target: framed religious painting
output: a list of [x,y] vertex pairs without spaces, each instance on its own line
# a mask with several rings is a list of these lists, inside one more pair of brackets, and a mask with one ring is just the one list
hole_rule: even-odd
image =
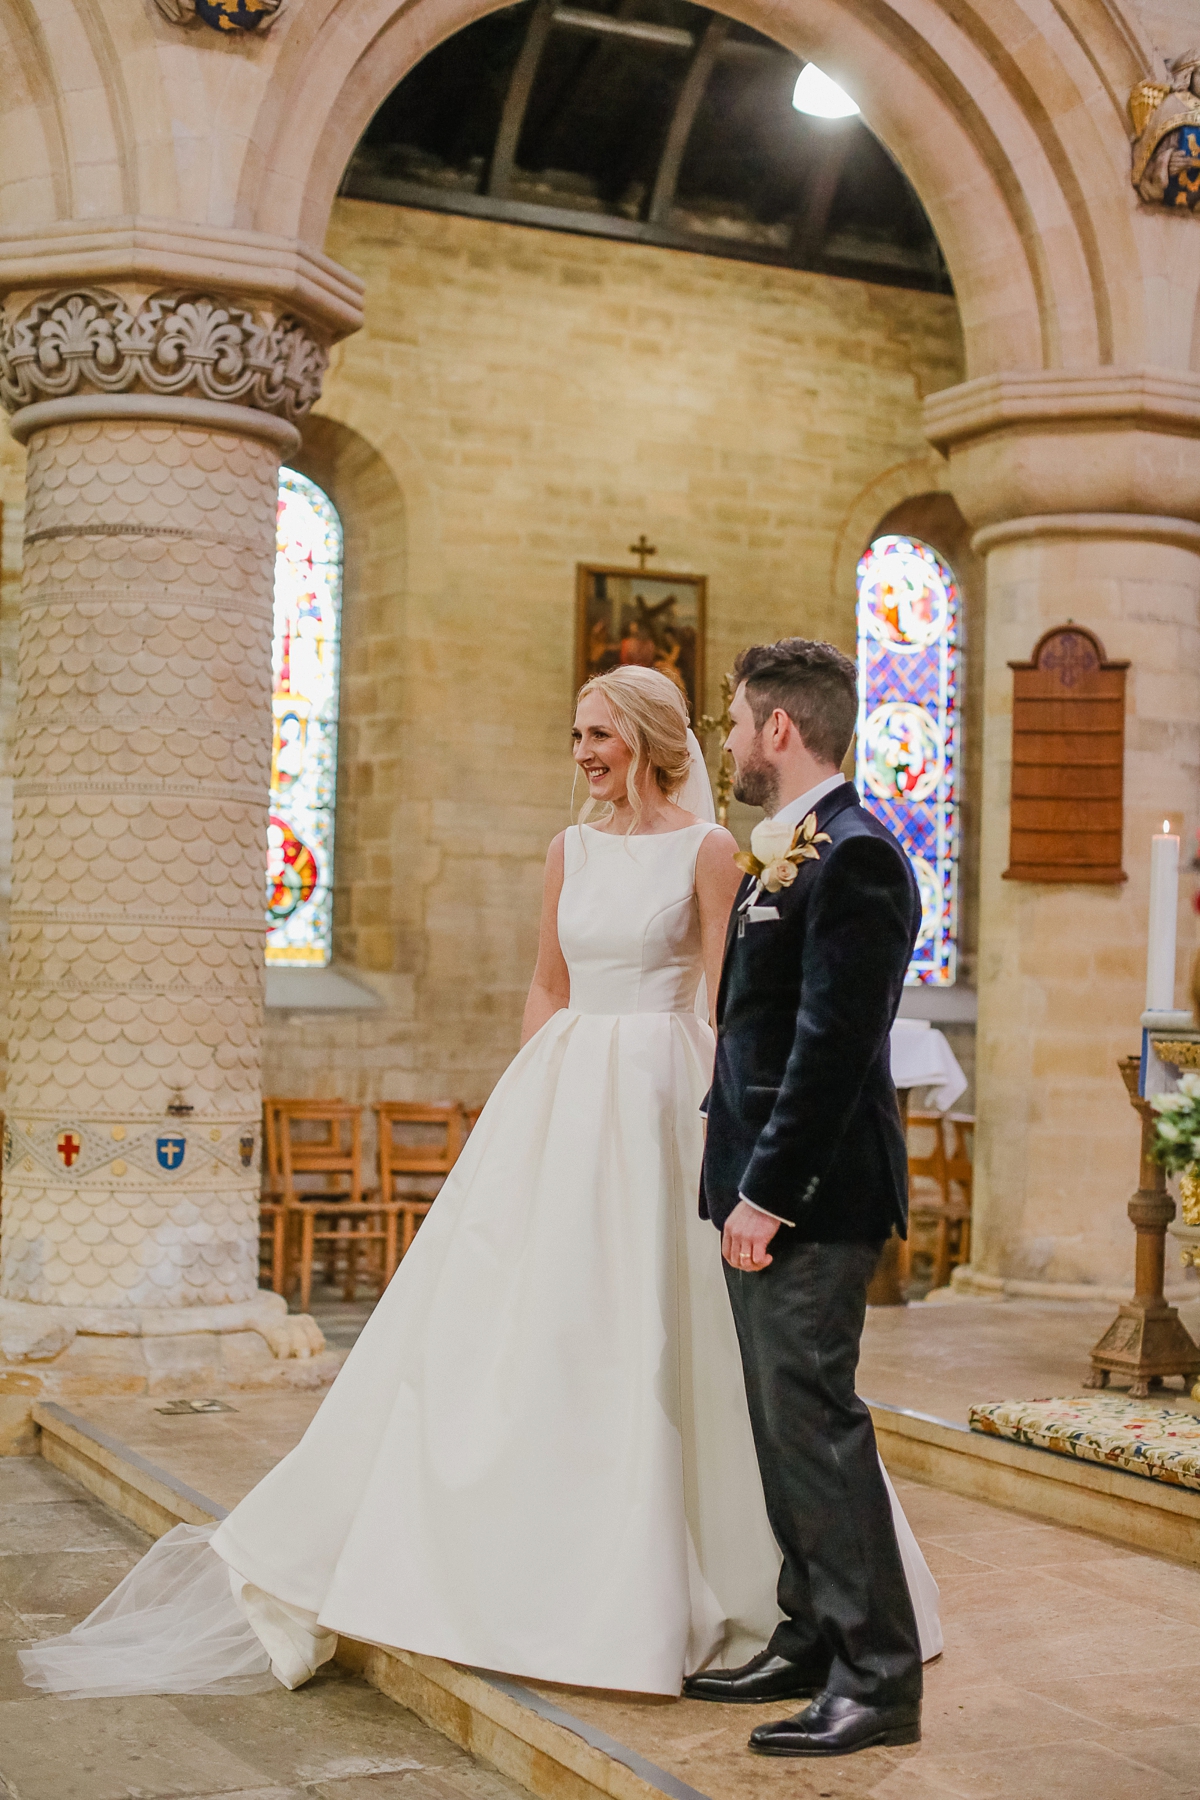
[[693,721],[703,710],[707,582],[705,576],[584,564],[577,566],[576,691],[587,679],[622,665],[636,664],[657,669],[678,685],[686,698]]

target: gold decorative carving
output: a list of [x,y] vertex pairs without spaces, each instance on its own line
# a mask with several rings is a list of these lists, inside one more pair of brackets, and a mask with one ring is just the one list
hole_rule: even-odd
[[1184,1225],[1190,1227],[1200,1226],[1200,1170],[1194,1167],[1183,1172],[1179,1178],[1179,1191],[1181,1218]]
[[79,287],[39,300],[13,321],[0,312],[0,399],[9,411],[82,392],[127,393],[132,391],[240,404],[296,422],[305,416],[318,397],[329,353],[304,323],[288,315],[262,320],[236,301],[195,293],[157,293],[135,313],[122,297],[106,289]]
[[1179,1068],[1200,1069],[1200,1041],[1182,1041],[1166,1040],[1151,1036],[1155,1051],[1161,1061],[1169,1063]]
[[733,678],[729,672],[722,677],[721,690],[722,711],[718,716],[702,715],[695,719],[695,730],[698,736],[705,737],[716,733],[718,746],[718,769],[715,790],[716,812],[719,823],[726,827],[733,786],[732,757],[723,747],[732,727],[730,710],[733,693]]
[[1169,84],[1145,79],[1134,86],[1129,99],[1129,111],[1135,134],[1132,155],[1132,182],[1142,199],[1147,203],[1200,211],[1200,50],[1191,50],[1176,58],[1168,67]]

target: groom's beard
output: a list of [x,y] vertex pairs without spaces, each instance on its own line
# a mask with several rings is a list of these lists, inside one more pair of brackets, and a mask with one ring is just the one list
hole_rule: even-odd
[[762,755],[757,746],[744,763],[735,769],[733,788],[734,797],[745,804],[762,808],[768,816],[774,815],[777,804],[779,786],[777,773]]

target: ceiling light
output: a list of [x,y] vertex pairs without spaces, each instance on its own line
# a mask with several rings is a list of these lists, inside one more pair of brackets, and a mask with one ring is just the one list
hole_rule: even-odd
[[807,63],[801,71],[795,85],[792,103],[796,110],[813,116],[832,119],[848,117],[860,113],[860,108],[842,88],[813,63]]

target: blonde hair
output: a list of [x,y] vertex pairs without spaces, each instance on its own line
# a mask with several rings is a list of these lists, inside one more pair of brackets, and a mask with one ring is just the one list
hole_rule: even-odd
[[[685,785],[690,769],[687,703],[679,687],[665,675],[641,665],[626,665],[589,679],[578,692],[577,703],[593,693],[601,695],[609,707],[617,734],[633,755],[626,786],[633,816],[627,835],[635,834],[641,819],[642,803],[638,785],[643,769],[648,766],[661,793],[669,800]],[[580,814],[580,822],[586,822],[595,803],[589,798]],[[611,817],[611,803],[602,803]]]

